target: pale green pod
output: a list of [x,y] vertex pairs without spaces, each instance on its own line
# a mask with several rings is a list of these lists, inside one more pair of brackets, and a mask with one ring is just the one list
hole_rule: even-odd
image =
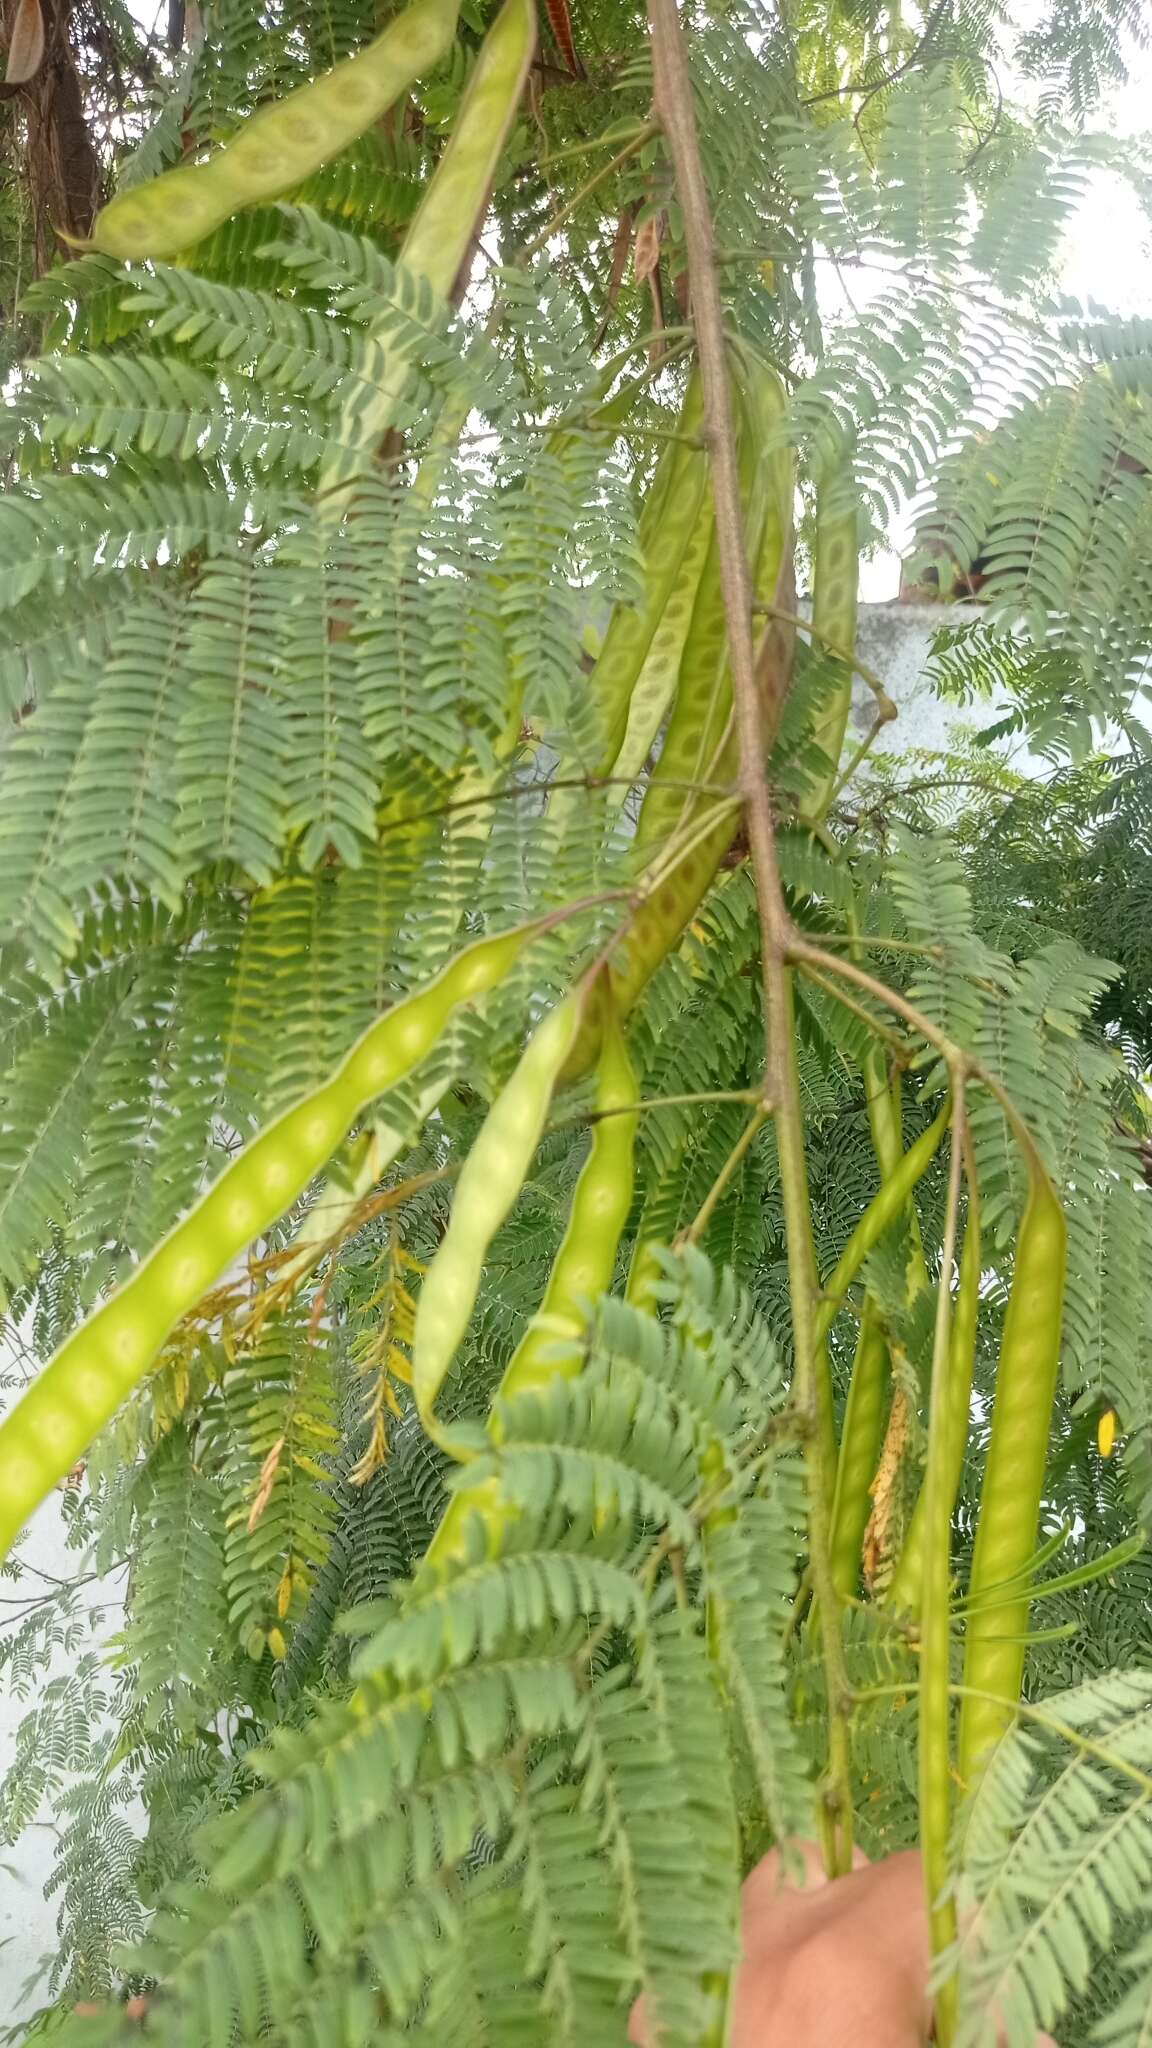
[[[622,1018],[627,1015],[649,979],[674,946],[708,890],[737,831],[740,807],[736,798],[716,808],[717,817],[664,868],[646,896],[631,913],[619,944],[613,950],[610,973],[613,1004]],[[570,1081],[592,1068],[598,1056],[601,1030],[599,1015],[586,1017],[573,1045],[563,1078]]]
[[631,693],[624,739],[610,772],[618,784],[610,793],[609,802],[619,806],[628,794],[626,786],[640,775],[675,694],[683,651],[714,531],[714,513],[710,498],[705,496],[667,598],[659,621]]
[[[979,1196],[975,1186],[970,1185],[968,1218],[952,1320],[940,1480],[951,1511],[961,1483],[968,1440],[972,1389],[980,1312],[980,1287],[983,1270]],[[887,1595],[891,1607],[916,1613],[920,1606],[924,1571],[926,1496],[921,1489]]]
[[[1036,1551],[1054,1401],[1057,1389],[1067,1260],[1067,1228],[1062,1205],[1038,1160],[1030,1163],[1029,1196],[1017,1236],[1015,1269],[1003,1328],[968,1589],[970,1609],[965,1622],[964,1686],[956,1765],[965,1790],[973,1790],[993,1748],[1012,1724],[1024,1676],[1031,1595],[1026,1571]],[[1021,1587],[1014,1599],[987,1598],[1009,1580]]]
[[448,142],[404,237],[403,262],[446,297],[450,291],[473,236],[518,107],[536,43],[537,24],[533,0],[506,0],[486,36]]
[[[739,801],[667,787],[703,775],[723,788],[735,782],[738,750],[728,717],[732,698],[726,660],[727,634],[714,551],[714,536],[710,536],[708,555],[695,595],[691,622],[679,666],[680,687],[669,730],[641,810],[637,842],[661,849],[674,829],[685,842],[666,863],[650,862],[651,887],[632,915],[611,960],[612,996],[621,1016],[627,1015],[646,983],[675,944],[710,887],[738,829]],[[783,388],[770,365],[742,359],[741,456],[749,545],[756,558],[756,592],[774,595],[784,551],[791,543],[793,476],[791,455],[786,448],[761,455],[768,429],[779,420],[784,404]],[[590,1020],[579,1035],[564,1077],[570,1079],[586,1071],[597,1057],[598,1039]]]
[[473,1313],[485,1259],[493,1237],[505,1219],[524,1182],[541,1138],[553,1094],[580,1028],[587,992],[579,988],[549,1013],[534,1033],[511,1077],[491,1107],[461,1172],[447,1229],[425,1277],[419,1297],[412,1349],[413,1385],[422,1421],[432,1436],[440,1433],[434,1410],[441,1387]]
[[[718,540],[713,530],[682,652],[676,697],[666,736],[641,808],[636,837],[640,850],[664,845],[678,825],[696,816],[715,798],[705,792],[695,797],[685,784],[724,781],[735,751],[723,747],[732,719],[732,692],[728,658],[728,622],[721,586]],[[760,574],[768,573],[760,564],[769,498],[776,490],[772,466],[760,457],[759,419],[741,404],[739,461],[745,545]]]
[[578,1337],[583,1325],[583,1305],[607,1292],[612,1283],[618,1249],[633,1197],[635,1141],[639,1118],[636,1075],[614,1010],[609,1011],[602,1034],[595,1107],[600,1119],[593,1124],[590,1150],[575,1187],[568,1225],[554,1261],[543,1301],[528,1327],[501,1380],[499,1394],[506,1398],[545,1384],[558,1372],[577,1370],[578,1356],[561,1366],[546,1354],[557,1339]]
[[647,1312],[653,1312],[656,1304],[656,1287],[664,1275],[664,1269],[657,1255],[657,1240],[644,1236],[642,1219],[640,1232],[637,1237],[625,1290],[625,1299],[632,1306]]
[[[554,1262],[544,1300],[503,1374],[497,1400],[543,1386],[558,1375],[570,1376],[580,1368],[582,1357],[575,1350],[559,1361],[546,1356],[547,1347],[557,1339],[580,1334],[582,1303],[606,1292],[611,1285],[619,1241],[626,1223],[632,1199],[635,1139],[639,1113],[623,1114],[636,1099],[636,1078],[614,1011],[603,1022],[596,1109],[609,1113],[593,1126],[591,1148],[574,1192],[568,1226]],[[495,1550],[509,1513],[497,1481],[490,1477],[454,1493],[426,1554],[425,1568],[435,1569],[465,1553],[467,1521],[477,1513],[484,1519],[489,1545]],[[495,1418],[489,1417],[489,1436],[498,1437]]]
[[95,248],[122,261],[138,261],[152,258],[170,260],[199,243],[235,211],[241,203],[235,196],[225,201],[219,184],[207,175],[208,165],[179,166],[114,198],[97,216],[90,237]]
[[[704,504],[709,501],[707,461],[702,450],[676,442],[664,448],[640,516],[637,538],[646,571],[639,604],[615,606],[590,684],[602,741],[602,772],[609,773],[624,743],[634,689],[674,592],[681,586],[685,558],[695,536]],[[698,371],[689,380],[677,428],[686,437],[698,432],[702,413],[702,391]]]
[[884,1433],[884,1402],[890,1381],[888,1343],[874,1300],[866,1294],[843,1420],[833,1503],[830,1560],[833,1582],[840,1599],[854,1599],[858,1588],[863,1543],[872,1503],[870,1488],[877,1472]]
[[235,1157],[213,1185],[122,1286],[65,1341],[0,1426],[0,1555],[50,1488],[67,1473],[149,1369],[170,1332],[243,1250],[295,1201],[341,1143],[357,1114],[422,1060],[435,1044],[453,1008],[500,982],[539,923],[479,942],[450,962],[431,982],[371,1025],[326,1083],[275,1120]]
[[[853,672],[851,661],[856,641],[858,593],[859,515],[854,502],[845,506],[843,488],[838,483],[832,490],[833,504],[827,511],[818,508],[814,551],[812,617],[815,628],[845,656],[843,677],[814,725],[812,737],[830,764],[818,787],[809,793],[804,804],[807,814],[817,820],[822,818],[832,797],[844,744],[852,696]],[[818,640],[817,651],[827,656],[829,649]]]
[[[412,274],[427,281],[442,297],[450,293],[487,203],[489,190],[521,97],[535,45],[536,21],[533,0],[507,0],[486,36],[447,145],[407,231],[400,253],[401,264]],[[333,439],[335,451],[326,461],[319,480],[322,495],[349,481],[374,459],[382,438],[394,421],[410,376],[411,360],[407,350],[396,345],[394,310],[389,306],[380,323],[365,330],[360,371],[345,400]],[[345,509],[342,492],[329,499],[334,519]]]
[[282,196],[352,144],[415,80],[438,64],[451,45],[456,26],[457,0],[415,0],[370,44],[325,75],[250,116],[233,139],[200,164],[177,167],[113,199],[98,215],[91,238],[95,247],[121,260],[173,259],[243,208]]
[[921,1133],[882,1183],[850,1234],[834,1270],[823,1290],[825,1297],[816,1314],[815,1339],[822,1343],[846,1300],[847,1291],[871,1251],[885,1234],[903,1215],[912,1194],[936,1154],[951,1117],[951,1099],[949,1095],[932,1123]]
[[731,691],[727,668],[727,622],[720,584],[718,545],[714,529],[701,576],[682,653],[674,703],[661,751],[648,784],[637,823],[636,844],[639,851],[652,854],[665,845],[679,822],[691,814],[699,799],[683,785],[712,778],[712,763],[705,753],[705,735],[721,736],[731,708]]

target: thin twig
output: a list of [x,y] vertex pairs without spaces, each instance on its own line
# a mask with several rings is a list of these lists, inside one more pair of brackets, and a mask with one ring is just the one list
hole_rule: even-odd
[[[951,1296],[958,1230],[965,1141],[965,1104],[962,1084],[954,1095],[946,1221],[938,1283],[931,1374],[925,1492],[924,1576],[921,1606],[921,1680],[918,1753],[920,1834],[933,1954],[937,1959],[953,1947],[957,1932],[955,1903],[948,1890],[951,1829],[950,1682],[950,1542],[952,1502],[947,1478]],[[952,1977],[939,1985],[935,2002],[935,2037],[941,2048],[951,2048],[957,2017],[956,1982]]]
[[762,1104],[763,1098],[762,1091],[757,1089],[705,1091],[640,1099],[634,1103],[621,1105],[607,1109],[579,1112],[551,1122],[548,1127],[550,1132],[572,1127],[591,1125],[619,1115],[637,1115],[664,1108],[724,1103]]
[[862,1004],[848,994],[807,960],[801,963],[806,978],[822,989],[836,1001],[860,1018],[874,1035],[880,1038],[888,1045],[901,1066],[907,1066],[915,1056],[915,1048],[875,1016]]
[[795,1340],[795,1405],[806,1426],[805,1453],[810,1505],[809,1536],[814,1585],[818,1601],[829,1714],[829,1761],[825,1785],[826,1851],[832,1875],[848,1869],[851,1858],[851,1791],[847,1732],[848,1688],[838,1608],[831,1574],[829,1539],[835,1441],[828,1380],[815,1341],[816,1278],[787,953],[790,925],[781,885],[770,799],[764,773],[767,739],[756,680],[752,620],[753,594],[744,539],[738,469],[711,213],[699,150],[692,86],[677,0],[648,0],[656,108],[672,163],[683,222],[703,392],[703,426],[709,452],[721,587],[725,611],[742,790],[760,920],[765,1011],[767,1089],[773,1098],[786,1226],[790,1291]]
[[587,179],[570,198],[551,217],[545,225],[518,253],[517,261],[522,262],[538,252],[595,190],[642,149],[659,132],[653,122],[642,128],[604,165]]
[[867,757],[884,727],[898,716],[895,705],[889,701],[879,705],[876,716],[871,727],[849,759],[836,781],[828,799],[828,808],[834,807]]
[[[453,800],[415,812],[407,812],[380,827],[380,837],[397,832],[409,833],[415,823],[431,818],[466,812],[511,799],[546,796],[557,790],[574,788],[592,792],[614,786],[631,788],[638,778],[634,776],[589,775],[548,778],[511,783],[464,798]],[[731,784],[669,779],[661,785],[669,789],[681,789],[694,795],[713,795],[733,801]]]
[[840,87],[828,89],[800,100],[799,105],[806,108],[833,99],[864,94],[866,102],[905,76],[921,60],[938,22],[945,10],[946,0],[939,0],[910,56],[889,72],[872,81],[851,81]]
[[898,711],[881,678],[857,653],[827,634],[811,620],[798,613],[784,609],[774,604],[756,604],[755,610],[758,615],[764,615],[802,631],[820,643],[827,652],[847,665],[866,683],[877,701],[881,723],[890,722],[898,717]]
[[821,968],[830,976],[851,982],[906,1021],[938,1051],[950,1069],[954,1087],[959,1085],[967,1075],[979,1081],[996,1098],[1027,1160],[1047,1179],[1048,1171],[1033,1136],[1001,1082],[984,1065],[967,1054],[906,997],[850,961],[838,957],[811,943],[798,929],[793,926],[787,956],[799,964]]
[[677,1235],[674,1245],[676,1250],[699,1241],[732,1177],[771,1113],[771,1105],[764,1101],[759,1101],[739,1138],[729,1153],[692,1222]]

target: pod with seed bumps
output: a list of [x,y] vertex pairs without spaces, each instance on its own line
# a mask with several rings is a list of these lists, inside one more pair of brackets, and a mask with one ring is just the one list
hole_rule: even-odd
[[582,984],[548,1014],[530,1040],[514,1072],[494,1102],[460,1174],[448,1227],[423,1281],[417,1311],[412,1349],[413,1385],[423,1425],[435,1437],[443,1436],[435,1415],[437,1397],[473,1313],[487,1250],[521,1189],[542,1135],[553,1094],[578,1034],[589,989]]
[[[682,585],[689,555],[705,503],[707,464],[703,450],[679,442],[670,444],[660,457],[640,515],[637,537],[645,568],[644,588],[638,604],[615,606],[590,686],[597,708],[603,743],[602,772],[610,772],[624,742],[634,689],[670,603]],[[692,372],[679,418],[679,432],[687,438],[699,431],[702,412],[702,389],[698,372]]]
[[434,1047],[456,1006],[497,985],[540,925],[536,923],[475,944],[452,961],[432,981],[371,1025],[326,1083],[275,1120],[233,1159],[212,1187],[121,1287],[66,1340],[0,1426],[0,1554],[4,1553],[30,1513],[73,1465],[149,1369],[173,1328],[242,1251],[288,1208],[332,1155],[360,1111],[414,1068]]
[[1017,1240],[1015,1268],[999,1355],[990,1433],[970,1575],[958,1755],[958,1771],[965,1789],[972,1790],[993,1748],[1012,1723],[1023,1680],[1030,1601],[1028,1586],[1013,1600],[991,1603],[987,1597],[1005,1582],[1022,1579],[1035,1552],[1059,1362],[1067,1256],[1067,1229],[1062,1205],[1039,1159],[1030,1158],[1030,1192]]
[[[444,298],[451,291],[487,203],[489,190],[520,101],[536,41],[535,0],[506,0],[484,40],[448,142],[403,240],[399,259],[404,268]],[[350,388],[320,478],[321,492],[333,492],[328,502],[333,518],[343,510],[343,495],[334,488],[353,479],[362,468],[373,465],[382,436],[394,423],[412,372],[409,348],[397,344],[393,306],[388,305],[379,322],[366,328],[360,371]]]
[[[573,1374],[582,1362],[575,1350],[559,1360],[548,1357],[548,1347],[559,1338],[579,1334],[583,1303],[609,1290],[619,1244],[632,1202],[636,1126],[636,1077],[614,1012],[609,1010],[602,1029],[596,1105],[598,1117],[592,1128],[591,1147],[574,1192],[568,1226],[556,1256],[543,1302],[503,1374],[497,1399],[506,1399],[546,1384],[556,1374]],[[509,1513],[496,1480],[491,1475],[454,1492],[424,1560],[431,1571],[466,1553],[468,1521],[477,1514],[483,1519],[488,1541],[495,1548]],[[490,1437],[499,1436],[494,1415],[488,1424]]]
[[812,737],[829,763],[815,790],[808,795],[805,808],[817,820],[824,815],[834,790],[850,712],[853,676],[851,661],[855,648],[857,627],[860,519],[857,506],[843,480],[837,477],[821,488],[818,497],[813,566],[813,623],[825,640],[817,643],[819,651],[827,657],[829,644],[838,651],[844,672],[815,724]]
[[561,1367],[548,1357],[548,1349],[557,1339],[577,1337],[583,1325],[583,1306],[608,1291],[612,1282],[618,1248],[633,1199],[635,1138],[639,1119],[636,1076],[614,1007],[609,1006],[602,1033],[590,1150],[575,1188],[568,1224],[551,1271],[545,1295],[504,1374],[499,1391],[506,1398],[546,1383]]
[[91,235],[95,248],[122,260],[172,259],[190,248],[242,208],[275,199],[299,185],[329,160],[343,152],[421,76],[439,62],[452,44],[458,8],[455,0],[415,0],[371,44],[321,77],[250,116],[234,138],[199,164],[178,166],[115,197],[98,215]]

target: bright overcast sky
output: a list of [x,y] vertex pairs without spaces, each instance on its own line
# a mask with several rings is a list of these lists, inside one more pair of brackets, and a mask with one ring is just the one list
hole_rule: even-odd
[[[1066,236],[1060,285],[1066,294],[1082,302],[1092,300],[1114,313],[1152,317],[1152,223],[1131,187],[1115,173],[1093,173],[1092,182]],[[1152,132],[1152,50],[1132,52],[1129,62],[1130,79],[1091,124],[1097,131],[1106,130],[1122,137]],[[899,559],[894,555],[882,555],[862,566],[862,594],[867,601],[880,602],[896,597],[899,583]]]

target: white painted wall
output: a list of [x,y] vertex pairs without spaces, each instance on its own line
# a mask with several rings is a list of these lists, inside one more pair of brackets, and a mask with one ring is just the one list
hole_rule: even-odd
[[[52,1867],[55,1837],[50,1810],[46,1807],[14,1846],[0,1851],[0,2024],[9,2024],[35,2009],[42,1999],[25,1993],[25,1985],[55,1941],[55,1904],[42,1896]],[[74,1580],[82,1574],[79,1553],[68,1548],[59,1492],[55,1490],[35,1516],[20,1550],[30,1569],[20,1581],[0,1580],[0,1626],[39,1595],[52,1590],[52,1580]],[[0,1693],[0,1770],[6,1771],[13,1760],[17,1730],[26,1713],[37,1704],[36,1696],[16,1697],[6,1682]],[[81,1597],[89,1610],[107,1606],[116,1589],[94,1585],[83,1588]],[[62,1656],[47,1672],[48,1679],[66,1674],[68,1662]],[[118,1611],[107,1623],[108,1635],[118,1626]]]
[[[875,750],[892,753],[924,748],[937,749],[946,746],[950,726],[957,721],[956,708],[936,698],[924,672],[933,636],[942,626],[963,623],[979,611],[972,605],[913,604],[896,601],[861,605],[858,623],[858,653],[884,684],[897,707],[898,719],[880,731]],[[867,685],[858,677],[854,683],[850,730],[861,740],[874,722],[875,701]]]

